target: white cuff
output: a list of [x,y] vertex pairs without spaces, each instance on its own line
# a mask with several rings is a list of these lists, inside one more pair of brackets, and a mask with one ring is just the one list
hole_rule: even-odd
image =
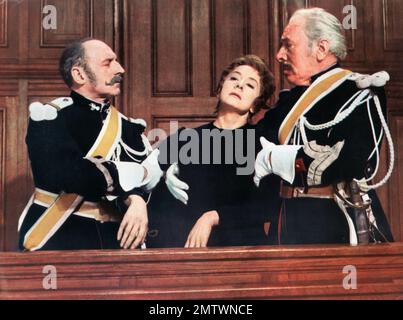
[[142,166],[146,168],[147,172],[147,177],[143,183],[144,187],[144,189],[148,192],[152,190],[159,182],[161,178],[163,175],[163,173],[158,162],[158,158],[160,151],[156,149],[142,162]]

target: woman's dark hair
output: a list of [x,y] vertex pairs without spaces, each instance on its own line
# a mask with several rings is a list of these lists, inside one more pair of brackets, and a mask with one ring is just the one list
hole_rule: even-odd
[[67,45],[63,51],[61,57],[59,61],[59,71],[64,81],[70,89],[73,85],[73,80],[72,76],[71,71],[73,67],[78,66],[83,68],[85,72],[89,73],[88,75],[91,80],[92,74],[87,65],[85,50],[83,44],[88,41],[93,39],[89,38],[86,38],[81,40],[75,41]]
[[[250,115],[256,114],[262,109],[267,109],[268,107],[267,102],[275,91],[274,78],[272,74],[269,70],[265,62],[259,57],[255,55],[246,55],[236,59],[231,62],[229,66],[224,69],[221,75],[221,77],[216,90],[218,96],[221,92],[222,88],[227,76],[235,69],[240,66],[245,65],[249,66],[255,69],[258,73],[260,77],[260,93],[259,97],[255,99],[253,114],[251,113]],[[219,109],[220,103],[218,102],[215,112],[217,113]]]

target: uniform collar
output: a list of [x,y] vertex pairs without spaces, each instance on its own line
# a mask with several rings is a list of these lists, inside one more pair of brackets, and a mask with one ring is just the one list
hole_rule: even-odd
[[[311,79],[311,84],[321,76],[330,71],[336,68],[338,68],[340,67],[339,63],[336,63],[331,66],[312,76]],[[310,85],[296,85],[290,90],[284,90],[284,92],[280,92],[280,96],[283,93],[287,94],[287,93],[291,91],[294,92],[302,92],[306,90]]]
[[97,111],[101,113],[104,113],[108,111],[111,104],[109,100],[105,99],[104,103],[99,103],[89,99],[74,91],[72,91],[70,96],[73,100],[75,104],[77,104],[81,106],[89,106],[91,111]]
[[[291,94],[294,96],[299,97],[306,91],[309,86],[304,86],[300,85],[298,86],[294,86],[292,89],[288,90],[281,91],[279,96],[281,100],[283,98],[288,98]],[[311,84],[321,76],[330,71],[336,68],[340,67],[339,63],[336,63],[331,66],[312,76],[311,79]]]
[[312,83],[316,80],[321,76],[330,71],[336,68],[339,68],[340,66],[338,62],[329,67],[324,70],[323,70],[320,72],[311,77],[311,83]]

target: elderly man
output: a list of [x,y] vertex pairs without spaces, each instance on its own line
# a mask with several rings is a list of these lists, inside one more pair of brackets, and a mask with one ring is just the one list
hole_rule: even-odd
[[149,191],[155,187],[162,175],[157,159],[158,151],[153,152],[144,135],[145,121],[127,118],[118,112],[111,104],[110,99],[120,93],[120,85],[124,71],[112,49],[102,41],[91,39],[86,39],[71,44],[64,50],[60,60],[60,72],[71,93],[70,97],[62,97],[44,105],[35,101],[30,107],[30,120],[26,139],[36,190],[21,216],[19,225],[20,239],[20,249],[25,250],[59,250],[74,249],[135,248],[143,243],[146,237],[148,221],[145,200]]
[[375,175],[379,158],[380,142],[384,132],[389,133],[383,115],[385,111],[386,100],[383,87],[389,78],[385,72],[370,76],[362,76],[340,68],[339,63],[346,57],[347,49],[341,23],[332,15],[320,8],[298,10],[291,18],[281,38],[281,47],[276,58],[282,66],[286,79],[294,85],[293,89],[281,92],[276,106],[268,112],[258,125],[263,149],[257,156],[255,167],[255,182],[258,186],[262,178],[273,173],[282,178],[280,192],[282,203],[278,216],[272,218],[272,232],[276,233],[277,243],[284,244],[344,243],[356,244],[377,241],[393,241],[389,227],[375,194],[372,190],[380,185],[371,186],[367,185]]

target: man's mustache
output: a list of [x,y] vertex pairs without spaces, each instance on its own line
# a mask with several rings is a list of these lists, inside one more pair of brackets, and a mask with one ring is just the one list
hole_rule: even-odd
[[108,82],[104,83],[108,86],[112,86],[117,83],[121,83],[123,80],[123,76],[121,75],[115,75],[111,80],[112,81]]
[[293,68],[291,64],[284,62],[282,64],[283,69],[286,70],[292,70]]

